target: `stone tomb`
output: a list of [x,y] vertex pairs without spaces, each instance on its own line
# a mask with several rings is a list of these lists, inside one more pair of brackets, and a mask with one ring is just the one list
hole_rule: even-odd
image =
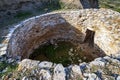
[[[7,38],[8,44],[7,50],[7,55],[12,57],[15,58],[17,57],[15,56],[20,56],[21,58],[22,59],[29,58],[29,57],[34,51],[34,50],[47,43],[55,44],[55,41],[69,41],[74,44],[80,45],[84,51],[88,54],[87,58],[92,58],[89,56],[93,56],[93,59],[97,57],[99,57],[107,55],[116,55],[120,53],[120,13],[107,9],[81,9],[83,10],[71,11],[62,11],[49,13],[38,16],[33,17],[26,20],[17,25],[14,29],[13,28],[10,34],[9,32],[9,38]],[[85,37],[87,36],[87,30],[88,30],[95,33],[94,34],[92,42],[90,44],[89,40],[85,41]],[[98,51],[96,54],[95,52],[98,50]]]

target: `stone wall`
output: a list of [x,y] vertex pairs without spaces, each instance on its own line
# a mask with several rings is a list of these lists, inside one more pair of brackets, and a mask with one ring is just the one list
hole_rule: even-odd
[[120,34],[119,30],[120,28],[119,24],[120,26],[119,20],[120,22],[120,14],[117,12],[111,10],[105,9],[85,9],[87,10],[71,11],[64,11],[51,13],[38,16],[28,19],[19,24],[20,25],[15,26],[15,31],[13,28],[12,34],[11,33],[8,35],[12,35],[10,36],[9,44],[8,42],[7,54],[14,57],[19,55],[20,56],[24,58],[28,58],[29,55],[37,48],[42,44],[46,43],[48,41],[52,41],[55,39],[61,39],[72,40],[81,43],[83,40],[85,36],[85,33],[86,29],[91,29],[89,30],[95,31],[95,44],[101,48],[107,55],[115,54],[115,55],[119,53],[120,49]]
[[[72,64],[69,66],[65,67],[61,64],[60,63],[58,64],[51,62],[45,61],[41,61],[43,62],[27,59],[25,59],[20,62],[19,61],[19,65],[17,69],[18,70],[13,71],[13,72],[3,76],[1,79],[4,80],[12,80],[16,79],[25,80],[120,80],[120,56],[118,57],[112,57],[106,56],[102,58],[97,58],[89,63],[85,63],[85,62],[78,64]],[[16,62],[18,62],[11,58],[7,60],[4,61],[9,62],[9,64],[12,64]],[[6,66],[3,70],[4,71],[6,70]],[[1,58],[0,61],[2,60]],[[5,56],[4,57],[5,59]]]

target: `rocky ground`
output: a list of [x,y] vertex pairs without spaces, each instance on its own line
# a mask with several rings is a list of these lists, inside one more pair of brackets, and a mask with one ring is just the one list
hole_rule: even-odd
[[[1,77],[3,78],[0,79],[7,80],[120,80],[120,56],[116,57],[112,56],[107,56],[103,57],[97,58],[95,60],[90,62],[91,63],[84,63],[86,62],[81,63],[78,65],[74,64],[67,67],[65,67],[61,64],[52,63],[52,62],[43,61],[43,62],[27,59],[22,60],[19,64],[18,68],[16,70],[12,71],[7,74]],[[11,58],[9,58],[4,55],[4,57],[0,58],[0,61],[6,61],[6,63],[13,64],[13,65],[17,64],[18,60],[15,60]],[[5,67],[0,71],[3,73],[4,73],[9,69]]]

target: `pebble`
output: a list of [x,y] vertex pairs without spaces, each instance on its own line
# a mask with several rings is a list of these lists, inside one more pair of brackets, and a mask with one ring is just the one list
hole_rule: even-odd
[[82,75],[82,73],[80,69],[80,66],[76,65],[75,64],[72,68],[72,72],[75,73],[76,73],[80,75]]
[[52,77],[49,71],[47,70],[42,69],[39,74],[41,75],[39,79],[42,80],[52,80]]
[[93,73],[84,73],[83,75],[85,76],[84,80],[98,80],[97,75]]
[[90,66],[95,65],[104,67],[105,66],[105,62],[99,61],[92,61],[91,63],[90,61]]

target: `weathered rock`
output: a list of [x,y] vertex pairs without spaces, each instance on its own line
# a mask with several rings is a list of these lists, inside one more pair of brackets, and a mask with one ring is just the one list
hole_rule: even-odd
[[102,61],[92,61],[91,63],[90,61],[90,66],[94,65],[101,66],[105,66],[106,63]]
[[41,68],[48,68],[48,69],[52,68],[53,64],[52,62],[51,62],[44,61],[40,63],[39,66]]
[[[7,77],[9,80],[9,78],[16,79],[17,77],[17,76],[21,79],[25,80],[29,79],[33,79],[38,80],[38,79],[43,80],[76,80],[80,79],[81,80],[81,79],[96,80],[100,80],[104,79],[108,80],[112,79],[115,80],[113,79],[119,80],[120,72],[120,62],[116,59],[110,58],[109,60],[113,62],[108,62],[108,64],[104,66],[101,67],[100,65],[95,65],[89,66],[92,64],[86,63],[80,63],[79,67],[78,65],[71,65],[67,67],[63,67],[62,64],[55,64],[57,65],[53,67],[49,67],[49,68],[44,66],[44,65],[40,67],[38,64],[39,64],[38,61],[28,60],[23,60],[19,65],[20,67],[21,63],[23,66],[22,62],[24,62],[24,68],[22,66],[22,70],[21,68],[17,73],[17,71],[13,72],[11,76],[8,78],[7,76],[3,77],[3,79]],[[94,61],[98,61],[102,59],[104,60],[103,58],[99,58]],[[27,63],[26,65],[25,63],[26,61]],[[42,64],[45,62],[40,63]],[[46,63],[51,63],[49,62],[48,62]],[[94,62],[93,60],[92,62]],[[115,61],[112,61],[113,60]],[[28,64],[29,63],[31,64]],[[28,66],[29,65],[31,66]],[[18,68],[19,70],[19,67]]]
[[36,68],[40,62],[38,61],[31,60],[27,59],[24,59],[24,60],[20,62],[18,67],[18,71],[23,69],[26,68],[24,69],[29,69]]
[[26,76],[21,79],[23,80],[37,80],[39,79],[33,76]]
[[70,73],[71,75],[71,79],[74,80],[83,79],[82,73],[80,69],[80,66],[76,65],[75,65],[71,67],[71,73]]
[[41,75],[39,79],[42,80],[52,80],[52,77],[49,71],[42,69],[39,74]]
[[3,45],[5,46],[0,47],[0,55],[2,55],[6,54],[7,45]]
[[118,75],[117,80],[120,80],[120,76],[119,77]]
[[22,78],[22,80],[26,80],[28,78],[26,76]]
[[82,75],[82,73],[80,69],[80,66],[76,65],[75,64],[72,68],[73,75],[74,73],[77,74]]
[[56,65],[56,67],[54,69],[54,71],[53,80],[67,80],[65,78],[66,76],[65,69],[62,64],[60,64]]
[[52,76],[51,76],[49,71],[42,69],[39,74],[40,74],[40,80],[51,80],[52,78]]
[[92,73],[85,73],[83,74],[86,78],[83,79],[94,80],[99,80],[99,79],[96,74]]

